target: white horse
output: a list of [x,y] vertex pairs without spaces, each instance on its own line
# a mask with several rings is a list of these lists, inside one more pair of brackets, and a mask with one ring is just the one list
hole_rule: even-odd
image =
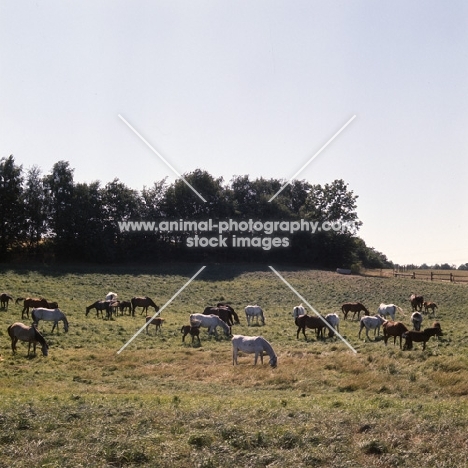
[[64,331],[67,332],[69,327],[68,321],[64,313],[59,309],[35,308],[32,312],[32,317],[34,325],[38,325],[39,321],[42,320],[49,321],[53,321],[54,323],[52,330],[52,333],[56,326],[59,331],[58,322],[63,321]]
[[212,314],[208,315],[198,313],[196,314],[190,314],[190,325],[193,327],[199,327],[208,328],[208,333],[210,334],[214,333],[217,337],[217,327],[219,326],[223,329],[225,334],[228,336],[231,334],[231,327],[229,326],[222,320],[217,316]]
[[116,300],[118,296],[117,293],[114,292],[110,292],[106,295],[105,300],[108,301],[114,301]]
[[274,368],[277,366],[277,357],[270,343],[264,338],[260,336],[255,336],[251,337],[239,335],[234,335],[231,341],[233,349],[233,365],[238,364],[237,359],[238,353],[239,351],[250,354],[255,353],[254,364],[256,366],[259,355],[262,365],[263,363],[263,352],[266,352],[270,358],[269,365]]
[[338,314],[336,313],[330,313],[325,316],[325,320],[329,323],[331,327],[329,330],[329,336],[333,336],[335,334],[334,333],[331,328],[336,330],[339,334],[339,323],[340,319]]
[[305,315],[306,313],[306,311],[302,304],[302,303],[298,306],[296,306],[294,307],[292,315],[294,319],[301,315]]
[[259,316],[263,325],[265,325],[265,321],[263,313],[263,311],[260,306],[256,305],[249,305],[245,307],[245,312],[247,321],[247,325],[250,326],[250,322],[255,316],[258,324]]
[[394,304],[385,304],[381,303],[378,309],[377,314],[383,316],[384,318],[388,316],[390,316],[392,321],[395,321],[395,315],[397,308],[403,315],[403,311],[401,308]]
[[359,338],[361,337],[361,332],[363,328],[366,328],[366,337],[370,340],[368,335],[368,331],[372,329],[374,330],[374,338],[377,330],[377,335],[381,334],[380,333],[380,326],[386,321],[380,314],[375,316],[365,316],[360,319],[360,323]]

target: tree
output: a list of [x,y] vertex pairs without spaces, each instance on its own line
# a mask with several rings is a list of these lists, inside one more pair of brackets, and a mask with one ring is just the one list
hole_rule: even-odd
[[26,242],[31,253],[37,253],[44,236],[47,232],[47,213],[45,208],[47,204],[47,199],[40,168],[37,166],[33,166],[27,171],[24,193],[24,202],[25,222]]
[[14,158],[12,154],[7,158],[0,159],[0,217],[1,221],[0,226],[0,260],[6,259],[8,252],[22,241],[22,234],[24,226],[23,195],[22,182],[23,184],[22,166],[16,166]]

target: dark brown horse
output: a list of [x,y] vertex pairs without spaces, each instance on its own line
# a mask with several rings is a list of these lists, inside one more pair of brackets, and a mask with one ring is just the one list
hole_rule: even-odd
[[405,344],[403,349],[412,349],[413,345],[413,342],[423,342],[423,350],[425,350],[426,344],[432,336],[444,336],[439,322],[435,322],[432,327],[426,328],[422,331],[418,331],[412,330],[408,331],[403,334],[403,338],[405,338]]
[[353,312],[353,316],[352,319],[354,320],[356,313],[358,314],[358,320],[360,319],[360,315],[361,311],[363,311],[365,315],[369,315],[369,312],[363,304],[359,302],[354,302],[356,303],[344,303],[341,308],[344,316],[344,320],[346,320],[349,312]]
[[315,316],[311,316],[304,314],[299,316],[295,318],[295,323],[298,328],[297,331],[297,340],[299,336],[301,330],[306,340],[308,339],[305,333],[305,328],[315,329],[316,333],[316,338],[323,337],[323,329],[329,326],[324,323],[319,317]]
[[218,302],[217,307],[221,307],[226,308],[231,312],[232,318],[235,324],[240,324],[240,323],[238,315],[231,306],[225,303],[219,303]]
[[23,301],[22,319],[25,313],[29,319],[29,308],[58,308],[58,303],[49,303],[46,299],[42,298],[17,298],[15,302],[17,305],[21,301]]
[[132,309],[132,316],[134,316],[136,307],[142,307],[143,309],[141,313],[142,314],[144,313],[142,312],[147,312],[149,307],[153,307],[155,310],[155,312],[159,311],[159,306],[156,305],[152,299],[146,296],[147,297],[134,297],[131,299]]
[[230,326],[232,326],[235,322],[235,317],[237,317],[237,324],[239,323],[237,314],[233,317],[232,308],[223,306],[217,307],[205,307],[203,314],[206,315],[212,315],[210,314],[216,315],[222,320]]
[[14,300],[13,297],[5,293],[1,293],[3,294],[0,294],[0,308],[7,310],[8,310],[8,305],[9,301],[13,301]]
[[423,306],[424,301],[424,297],[420,295],[418,295],[412,294],[410,297],[410,302],[412,307],[412,311],[416,311],[417,310],[421,311]]
[[88,315],[91,309],[96,309],[96,316],[97,318],[100,312],[102,317],[103,315],[103,311],[107,312],[106,313],[106,317],[109,318],[111,317],[110,301],[103,301],[98,300],[89,306],[86,307],[86,316]]
[[181,329],[181,333],[183,334],[182,338],[182,342],[184,342],[187,335],[190,334],[192,338],[192,344],[194,341],[195,336],[198,340],[199,344],[201,344],[199,336],[200,331],[200,327],[198,326],[184,325]]

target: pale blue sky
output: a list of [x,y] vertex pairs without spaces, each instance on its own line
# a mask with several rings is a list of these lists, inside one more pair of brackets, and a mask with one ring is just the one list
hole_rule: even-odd
[[364,223],[359,234],[368,243],[397,263],[468,263],[468,130],[468,3],[464,1],[254,1],[42,1],[0,2],[0,157],[12,154],[26,169],[36,164],[47,174],[55,162],[68,159],[79,182],[99,180],[104,184],[116,178],[139,190],[167,176],[171,182],[175,175],[117,118],[120,113],[181,173],[201,168],[228,181],[236,174],[289,179],[353,114],[358,118],[297,178],[323,184],[342,177],[358,197],[358,215]]

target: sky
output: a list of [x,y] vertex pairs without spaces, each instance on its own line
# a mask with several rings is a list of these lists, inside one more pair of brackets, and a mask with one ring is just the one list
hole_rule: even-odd
[[[303,166],[353,117],[357,116],[296,178],[320,185],[342,178],[357,197],[357,213],[363,224],[359,233],[367,245],[385,254],[392,261],[399,264],[468,263],[468,3],[464,1],[282,0],[230,1],[198,0],[104,1],[1,1],[0,7],[0,158],[12,154],[25,170],[37,165],[47,175],[58,160],[70,161],[76,182],[110,182],[116,178],[138,191],[165,178],[172,183],[178,176],[157,156],[156,151],[181,175],[199,168],[228,182],[237,175],[288,180]],[[152,146],[154,152],[125,124],[124,119]]]

